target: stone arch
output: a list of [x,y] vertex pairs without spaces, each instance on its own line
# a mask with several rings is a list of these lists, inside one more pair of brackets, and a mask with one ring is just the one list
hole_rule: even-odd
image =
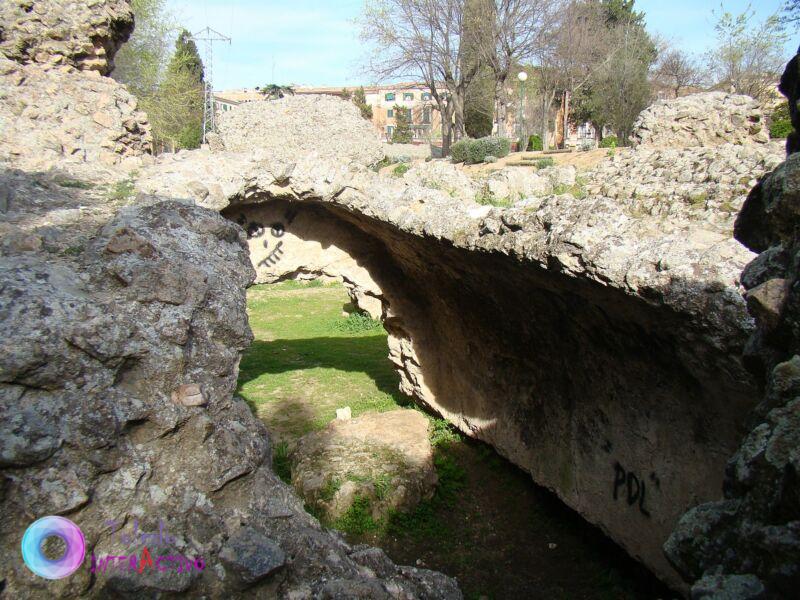
[[[718,497],[725,462],[738,443],[754,396],[750,381],[735,360],[693,329],[679,310],[627,294],[621,289],[571,277],[542,265],[520,261],[499,251],[469,250],[444,239],[410,234],[393,225],[329,202],[270,198],[258,204],[235,204],[222,211],[230,219],[263,225],[248,242],[261,282],[307,273],[341,276],[350,286],[354,299],[380,299],[382,316],[389,335],[390,357],[401,375],[401,390],[448,419],[464,432],[489,443],[593,523],[674,587],[683,586],[661,549],[681,514],[699,501]],[[280,240],[283,253],[280,261],[261,265]],[[282,219],[285,231],[278,237],[268,227]]]

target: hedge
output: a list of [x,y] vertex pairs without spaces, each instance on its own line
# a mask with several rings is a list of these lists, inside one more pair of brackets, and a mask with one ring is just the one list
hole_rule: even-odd
[[509,139],[492,136],[476,139],[462,139],[452,145],[450,149],[453,162],[457,163],[462,162],[469,164],[475,164],[483,162],[486,156],[492,156],[500,158],[507,156],[510,151],[511,143]]
[[528,151],[543,151],[543,143],[541,137],[538,135],[531,135],[529,138]]

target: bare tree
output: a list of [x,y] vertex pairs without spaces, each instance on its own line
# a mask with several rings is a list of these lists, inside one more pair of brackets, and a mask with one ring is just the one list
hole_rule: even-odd
[[536,62],[541,89],[542,137],[546,144],[548,115],[558,92],[563,94],[565,128],[570,119],[570,98],[574,98],[589,84],[594,73],[611,60],[616,49],[611,44],[611,38],[604,14],[599,3],[591,3],[580,0],[569,0],[558,12],[549,43],[540,45],[536,52]]
[[464,107],[467,88],[480,67],[480,61],[467,61],[465,57],[466,13],[464,0],[368,0],[362,19],[362,38],[372,45],[369,69],[377,80],[402,77],[411,77],[420,80],[429,88],[436,107],[441,114],[443,147],[444,155],[448,154],[452,138],[464,135]]
[[493,73],[495,81],[495,99],[497,128],[500,135],[508,135],[507,127],[509,98],[508,93],[509,79],[518,72],[521,63],[534,57],[539,49],[548,44],[551,39],[557,15],[563,7],[565,0],[485,0],[485,14],[479,15],[486,24],[479,38],[483,60]]
[[716,84],[734,89],[738,93],[745,94],[762,101],[768,100],[773,96],[775,88],[787,58],[784,46],[788,38],[778,14],[772,15],[760,23],[754,22],[755,12],[748,8],[738,16],[726,11],[716,15],[718,20],[715,27],[717,40],[717,46],[707,55],[709,71],[715,75]]
[[656,68],[656,75],[659,83],[671,89],[677,99],[680,95],[681,90],[694,86],[700,85],[702,78],[702,71],[694,57],[680,49],[669,49],[661,52]]

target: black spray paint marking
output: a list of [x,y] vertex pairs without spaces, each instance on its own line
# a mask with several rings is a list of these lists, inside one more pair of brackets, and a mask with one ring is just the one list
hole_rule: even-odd
[[[279,241],[269,255],[257,264],[260,266],[264,265],[269,266],[273,266],[277,264],[280,260],[283,254],[283,250],[281,248],[284,242]],[[267,241],[265,241],[264,243],[266,248]]]
[[633,472],[628,472],[616,461],[614,468],[613,499],[616,501],[620,495],[620,488],[626,491],[626,497],[628,505],[631,506],[638,503],[639,511],[645,516],[650,517],[649,511],[645,508],[646,492],[646,484],[644,480],[640,480]]
[[[263,224],[253,221],[248,223],[245,215],[240,213],[237,223],[241,226],[246,229],[248,239],[259,237],[265,233],[265,228]],[[258,263],[258,266],[275,266],[281,259],[284,253],[282,249],[283,242],[279,241],[268,255]],[[284,234],[286,230],[284,224],[280,222],[275,222],[270,225],[270,232],[274,238],[281,238]],[[285,214],[286,221],[290,224],[296,216],[297,210],[293,208],[288,210]],[[265,249],[269,249],[269,241],[265,238],[262,243]]]

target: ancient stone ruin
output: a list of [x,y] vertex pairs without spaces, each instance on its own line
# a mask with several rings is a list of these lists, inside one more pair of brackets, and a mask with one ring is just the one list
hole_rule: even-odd
[[[286,598],[459,598],[457,582],[439,573],[396,565],[375,548],[351,547],[305,512],[299,498],[271,472],[269,434],[234,392],[241,352],[250,343],[243,293],[252,282],[323,276],[341,278],[360,307],[383,320],[403,391],[517,464],[672,586],[710,596],[718,589],[779,594],[797,584],[797,396],[796,182],[793,156],[754,189],[739,218],[737,235],[759,258],[729,235],[748,186],[780,161],[756,125],[757,110],[740,97],[716,96],[731,139],[710,140],[691,129],[662,133],[651,117],[659,110],[679,114],[686,99],[643,115],[636,149],[603,164],[582,184],[571,170],[555,168],[525,177],[505,172],[471,180],[442,161],[418,165],[401,178],[374,173],[368,165],[381,156],[359,135],[350,147],[346,130],[337,139],[346,161],[295,145],[274,157],[269,140],[250,153],[250,141],[282,119],[291,131],[302,116],[265,102],[262,127],[242,132],[232,111],[213,147],[154,158],[147,155],[147,123],[123,88],[100,74],[131,27],[126,2],[69,3],[52,0],[15,3],[3,9],[1,124],[13,125],[13,140],[0,133],[2,257],[0,261],[0,311],[5,333],[0,354],[1,584],[12,597],[131,595],[181,592],[212,597],[241,592]],[[80,525],[94,555],[128,555],[126,542],[109,527],[160,514],[183,556],[201,556],[208,567],[180,577],[171,572],[147,581],[122,571],[81,574],[55,583],[35,578],[19,561],[19,539],[30,521],[43,514],[66,515]],[[678,165],[692,165],[690,178],[661,198],[652,196]],[[626,182],[607,179],[635,164],[647,185],[628,195]],[[91,90],[94,114],[79,102],[59,102],[66,90]],[[354,106],[326,98],[341,119],[360,119]],[[508,209],[476,203],[485,193],[512,198]],[[717,165],[718,174],[701,179],[703,164]]]
[[[129,95],[114,81],[63,64],[72,54],[46,54],[74,48],[104,48],[107,60],[132,26],[127,2],[42,2],[3,3],[2,90],[23,103],[33,98],[38,108],[12,111],[16,136],[13,149],[3,140],[0,173],[0,317],[4,331],[0,347],[0,466],[3,476],[0,517],[0,594],[12,598],[84,597],[157,597],[176,594],[216,598],[244,592],[263,597],[302,598],[461,598],[456,581],[435,572],[394,565],[380,549],[350,546],[310,516],[297,496],[271,471],[270,437],[242,400],[233,396],[241,352],[252,340],[245,311],[245,288],[254,280],[244,230],[215,212],[182,200],[148,197],[131,204],[129,162],[113,159],[131,157],[138,166],[147,163],[146,121],[136,114],[140,137],[136,143],[111,144],[131,134],[116,118],[130,108]],[[52,581],[34,575],[20,560],[20,539],[30,523],[45,515],[66,515],[81,528],[87,544],[84,566],[66,579]],[[148,536],[152,561],[180,559],[182,570],[156,568],[144,575],[127,567],[132,554],[145,566],[141,536]],[[64,98],[65,91],[99,89],[113,101],[94,105],[95,116],[85,120],[87,98]],[[75,152],[55,134],[59,120],[70,144],[85,126],[86,151]],[[17,49],[31,46],[31,31],[42,37],[33,62]]]

